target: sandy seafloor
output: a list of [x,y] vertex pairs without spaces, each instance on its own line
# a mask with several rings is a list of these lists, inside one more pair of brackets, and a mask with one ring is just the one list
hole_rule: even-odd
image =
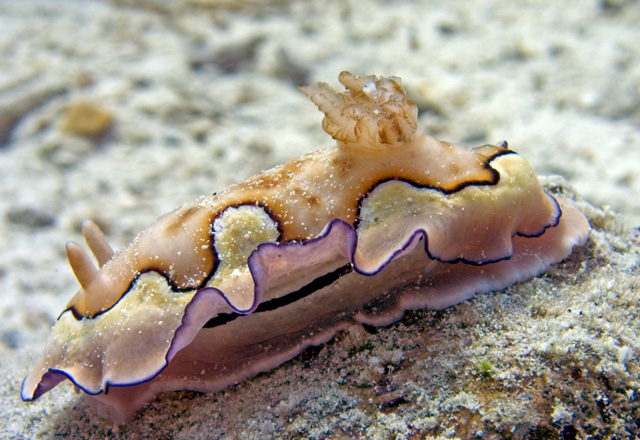
[[[0,357],[4,379],[1,387],[0,438],[335,439],[511,438],[516,439],[637,438],[640,431],[640,323],[637,318],[640,290],[637,229],[640,219],[640,3],[634,0],[558,1],[232,1],[198,0],[46,1],[0,1]],[[133,422],[119,427],[97,416],[67,381],[33,403],[23,403],[19,396],[20,383],[41,352],[55,318],[78,287],[63,254],[65,240],[82,241],[78,230],[82,218],[95,218],[117,250],[160,215],[200,195],[219,190],[258,171],[333,142],[320,128],[321,115],[296,86],[322,80],[338,88],[337,76],[341,70],[399,76],[420,108],[420,123],[434,136],[471,146],[507,139],[512,149],[529,159],[551,188],[577,195],[594,228],[588,244],[541,276],[499,292],[491,292],[444,311],[410,311],[402,321],[372,333],[358,327],[272,371],[215,394],[179,392],[158,396]],[[77,105],[89,102],[114,122],[99,136],[80,136],[67,119]]]

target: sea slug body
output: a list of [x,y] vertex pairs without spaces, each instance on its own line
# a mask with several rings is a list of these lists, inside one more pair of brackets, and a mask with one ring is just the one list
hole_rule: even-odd
[[309,346],[324,343],[338,331],[358,323],[385,325],[400,319],[406,309],[448,307],[472,297],[476,293],[499,289],[541,273],[570,254],[574,246],[585,243],[590,228],[585,216],[571,205],[544,192],[529,163],[509,149],[506,143],[468,148],[437,140],[419,131],[416,104],[408,98],[398,78],[357,77],[343,71],[339,79],[347,90],[339,94],[324,83],[302,88],[325,115],[322,127],[338,142],[334,147],[312,153],[257,175],[218,194],[196,200],[158,219],[125,249],[115,254],[94,222],[84,221],[83,234],[98,263],[98,268],[78,244],[67,244],[68,258],[81,287],[58,318],[40,361],[23,382],[21,397],[33,401],[67,378],[82,391],[99,413],[120,423],[129,419],[157,393],[174,390],[216,391],[287,361]]

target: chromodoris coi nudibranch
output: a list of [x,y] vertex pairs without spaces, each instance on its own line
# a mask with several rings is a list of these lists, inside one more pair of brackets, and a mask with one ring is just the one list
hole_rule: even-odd
[[159,218],[123,251],[114,253],[99,228],[91,221],[83,222],[83,234],[98,263],[97,267],[79,244],[67,243],[68,259],[81,287],[58,318],[39,363],[23,382],[21,396],[26,401],[34,400],[67,378],[84,393],[100,414],[120,423],[129,419],[157,393],[179,389],[213,392],[282,364],[310,346],[325,343],[339,331],[356,324],[387,325],[401,318],[405,310],[421,308],[441,309],[462,302],[477,293],[498,290],[544,272],[548,266],[565,259],[576,245],[585,244],[590,228],[586,217],[568,202],[544,192],[529,162],[508,148],[506,142],[470,148],[436,140],[418,129],[417,108],[396,77],[356,76],[344,71],[338,78],[347,90],[339,93],[323,83],[301,88],[324,114],[323,127],[337,144],[261,173],[212,196],[204,196]]

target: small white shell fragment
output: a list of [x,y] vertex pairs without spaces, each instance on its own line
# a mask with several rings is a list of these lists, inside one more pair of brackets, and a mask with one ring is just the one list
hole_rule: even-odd
[[617,359],[618,363],[625,365],[630,358],[632,357],[632,352],[633,352],[631,348],[627,346],[622,346],[624,347],[619,347],[617,353]]

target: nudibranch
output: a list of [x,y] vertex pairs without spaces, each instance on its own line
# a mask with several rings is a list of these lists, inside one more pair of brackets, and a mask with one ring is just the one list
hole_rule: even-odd
[[323,127],[338,143],[261,173],[218,194],[197,199],[158,219],[124,250],[115,254],[94,222],[84,221],[83,234],[98,263],[97,268],[79,244],[67,243],[68,259],[81,287],[58,318],[40,361],[22,384],[21,397],[26,401],[34,400],[67,378],[82,391],[100,414],[120,423],[129,419],[157,393],[184,389],[211,393],[282,364],[310,346],[325,343],[339,331],[358,323],[385,326],[401,318],[405,310],[423,308],[441,309],[462,302],[477,293],[500,289],[544,272],[548,266],[565,259],[576,245],[585,244],[590,227],[586,217],[569,203],[544,192],[530,164],[503,143],[470,148],[436,140],[418,129],[417,108],[396,77],[356,76],[344,71],[338,78],[347,90],[339,93],[323,83],[301,88],[324,114]]

